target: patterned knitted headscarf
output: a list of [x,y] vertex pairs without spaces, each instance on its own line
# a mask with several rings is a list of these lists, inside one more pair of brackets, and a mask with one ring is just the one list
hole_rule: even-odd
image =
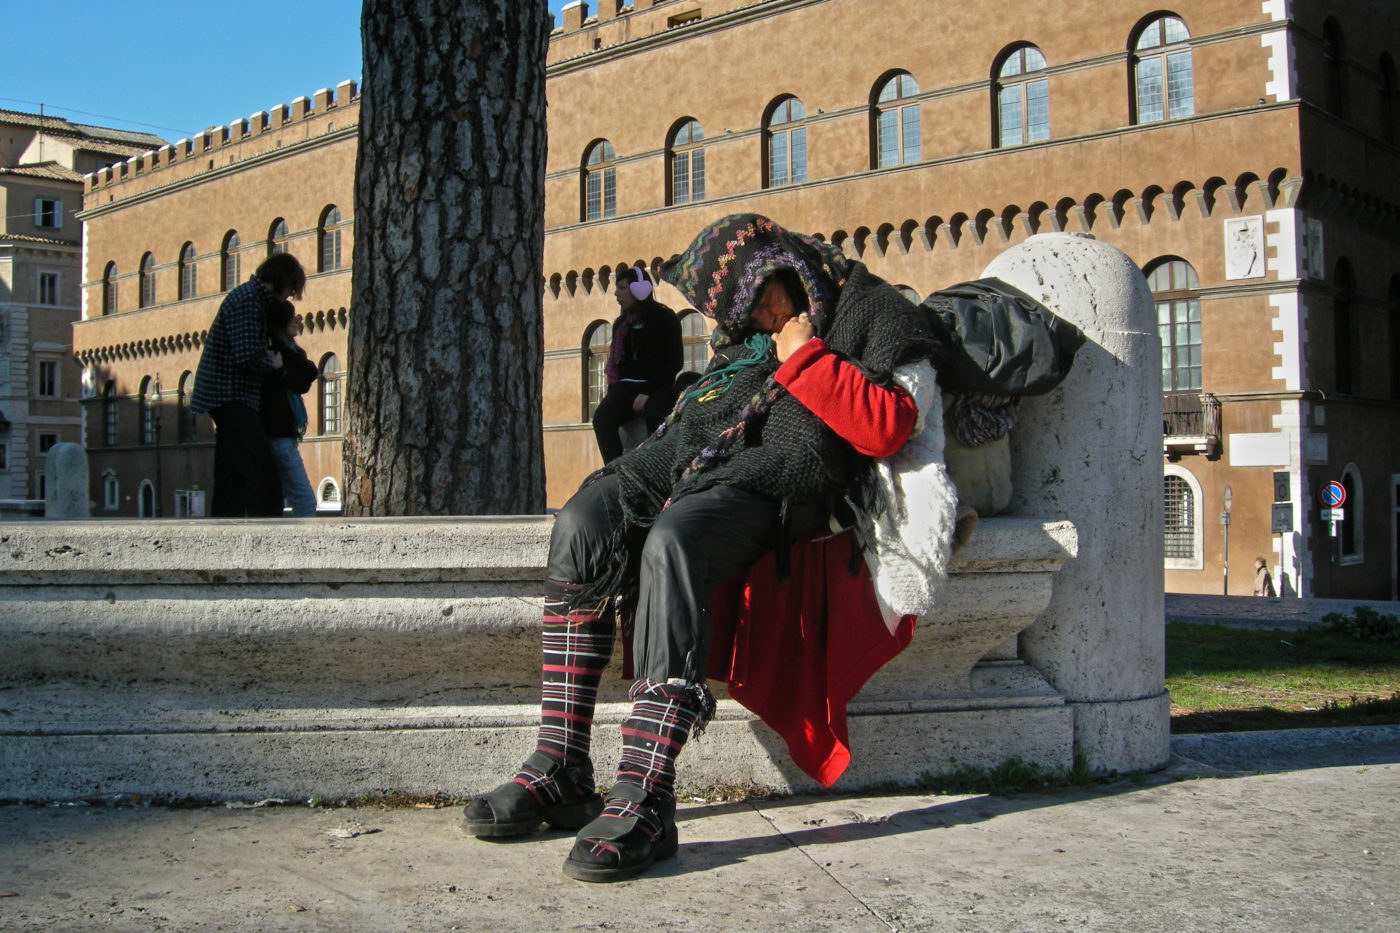
[[720,332],[718,346],[733,343],[748,327],[748,321],[764,281],[780,270],[793,270],[808,298],[808,314],[818,335],[823,334],[825,322],[847,277],[847,262],[839,250],[817,239],[789,231],[767,217],[752,213],[727,215],[701,231],[679,257],[662,265],[661,278],[676,287],[693,307],[716,322]]
[[[766,280],[784,269],[794,273],[807,299],[807,313],[818,337],[824,334],[847,276],[847,263],[840,251],[814,238],[788,231],[767,217],[752,213],[727,215],[701,231],[681,256],[662,265],[661,278],[676,287],[691,305],[718,324],[710,342],[717,349],[743,342],[759,357],[748,361],[761,364],[772,359],[772,341],[761,337],[762,348],[755,343],[748,320]],[[745,404],[736,423],[724,430],[698,453],[681,474],[681,484],[688,484],[742,447],[750,425],[763,418],[784,389],[770,376],[759,391]],[[658,428],[656,436],[664,436],[670,423],[680,416],[692,396],[727,387],[724,377],[734,375],[723,370],[710,372],[687,396],[683,396],[665,423]]]

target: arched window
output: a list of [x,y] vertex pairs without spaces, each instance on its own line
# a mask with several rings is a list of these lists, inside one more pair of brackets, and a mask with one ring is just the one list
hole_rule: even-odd
[[138,409],[140,413],[140,442],[144,445],[150,445],[156,443],[157,433],[157,399],[154,385],[151,377],[144,377],[140,384]]
[[1033,46],[1023,46],[1014,50],[1006,57],[997,73],[995,85],[997,132],[996,146],[1005,147],[1043,141],[1049,138],[1048,83],[1044,77],[1036,76],[1046,68],[1046,61],[1042,53]]
[[1164,470],[1164,566],[1169,569],[1201,569],[1203,564],[1201,504],[1199,484],[1189,472],[1177,465],[1167,465]]
[[344,375],[336,355],[330,353],[321,361],[319,384],[320,435],[335,435],[342,433],[342,384]]
[[1379,77],[1378,125],[1380,136],[1385,142],[1396,142],[1395,100],[1396,96],[1396,73],[1393,61],[1388,53],[1383,53],[1378,65]]
[[591,420],[594,411],[605,395],[608,387],[605,368],[613,337],[613,330],[611,324],[604,322],[596,322],[586,332],[583,344],[583,363],[584,403],[582,420],[586,422]]
[[101,312],[104,316],[117,313],[117,270],[115,262],[109,262],[105,267],[102,279],[102,303]]
[[1198,394],[1201,388],[1201,322],[1198,275],[1190,264],[1180,259],[1167,259],[1151,267],[1147,278],[1156,306],[1159,334],[1162,346],[1162,389],[1164,393],[1179,393]]
[[584,160],[582,197],[583,201],[583,220],[590,221],[613,217],[616,213],[615,168],[615,154],[612,144],[606,140],[599,140],[588,149]]
[[1349,463],[1343,468],[1340,480],[1346,494],[1344,509],[1345,519],[1338,524],[1341,564],[1356,564],[1364,562],[1364,533],[1360,519],[1365,513],[1363,506],[1364,488],[1360,472],[1355,463]]
[[154,487],[150,480],[142,480],[138,493],[138,518],[154,518],[156,514],[156,505]]
[[777,102],[765,122],[764,133],[765,156],[763,187],[779,187],[806,182],[807,176],[807,152],[805,128],[805,108],[796,97],[786,97]]
[[700,123],[688,118],[677,127],[668,144],[668,156],[670,163],[668,203],[678,205],[702,201],[705,197],[705,167],[703,142],[704,136]]
[[241,284],[240,267],[240,238],[236,231],[230,230],[225,235],[220,252],[221,278],[223,292],[230,291]]
[[270,225],[267,243],[267,255],[270,256],[279,253],[284,253],[288,251],[287,241],[289,234],[288,227],[284,219],[278,218]]
[[181,249],[179,257],[179,293],[178,298],[182,300],[197,297],[197,275],[196,252],[191,242],[187,242]]
[[1338,117],[1346,117],[1347,90],[1346,85],[1345,44],[1340,27],[1335,19],[1328,18],[1323,29],[1322,53],[1324,65],[1325,94],[1324,105],[1327,110]]
[[877,89],[872,108],[872,126],[874,141],[874,167],[881,168],[918,162],[921,156],[919,103],[911,99],[919,94],[918,85],[910,74],[901,72],[888,77]]
[[1135,124],[1144,124],[1185,117],[1194,114],[1193,67],[1188,31],[1181,19],[1173,16],[1163,16],[1150,21],[1137,36],[1131,61],[1135,94]]
[[318,271],[325,272],[342,268],[341,237],[341,217],[338,207],[331,205],[324,210],[318,227]]
[[321,483],[318,492],[318,512],[334,511],[340,512],[340,493],[336,482],[330,478],[326,478]]
[[682,370],[700,373],[704,371],[708,365],[710,356],[709,349],[709,330],[702,315],[693,311],[687,311],[680,316],[684,362]]
[[119,426],[116,387],[114,381],[109,380],[104,387],[103,396],[104,435],[105,446],[117,446],[119,438],[118,433]]
[[1333,325],[1334,341],[1335,389],[1337,393],[1348,394],[1357,391],[1356,377],[1358,348],[1354,336],[1354,326],[1352,308],[1354,278],[1348,260],[1342,259],[1337,264],[1334,280],[1334,304]]
[[177,438],[180,443],[186,443],[193,442],[196,438],[196,426],[195,417],[190,407],[192,392],[193,375],[189,370],[181,375],[178,385],[177,408]]
[[153,255],[148,251],[140,261],[138,277],[138,294],[139,300],[138,307],[143,308],[151,306],[155,303],[155,281],[154,277],[155,265]]

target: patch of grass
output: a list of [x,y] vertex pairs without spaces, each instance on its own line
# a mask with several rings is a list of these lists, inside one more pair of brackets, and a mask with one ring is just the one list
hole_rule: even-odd
[[1300,631],[1260,631],[1190,623],[1169,623],[1166,628],[1167,687],[1172,698],[1172,729],[1173,733],[1207,732],[1400,723],[1400,643],[1360,640],[1344,628],[1316,627]]

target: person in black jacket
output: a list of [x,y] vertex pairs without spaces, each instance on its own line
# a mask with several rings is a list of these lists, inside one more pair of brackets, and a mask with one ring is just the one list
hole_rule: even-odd
[[305,434],[308,418],[302,397],[316,381],[318,369],[294,340],[301,327],[290,301],[273,302],[268,311],[268,337],[271,348],[280,354],[282,366],[266,375],[262,380],[259,413],[281,484],[282,494],[294,517],[307,517],[316,515],[316,500],[298,449],[299,439]]
[[595,410],[592,422],[600,453],[605,464],[615,459],[624,452],[618,429],[638,415],[644,417],[648,433],[654,432],[669,412],[674,401],[673,381],[684,362],[680,321],[671,309],[657,302],[653,296],[653,286],[642,265],[626,268],[618,275],[614,293],[622,312],[613,325],[613,338],[605,370],[609,386],[606,394]]

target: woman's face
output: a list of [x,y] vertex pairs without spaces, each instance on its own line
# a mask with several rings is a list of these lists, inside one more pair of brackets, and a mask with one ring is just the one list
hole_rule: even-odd
[[284,330],[285,335],[290,339],[294,339],[301,333],[301,322],[298,317],[294,316],[289,320]]
[[788,321],[795,316],[797,312],[782,285],[776,281],[770,280],[764,285],[756,304],[750,315],[750,320],[758,330],[771,334],[778,333]]
[[614,290],[615,297],[622,311],[626,312],[637,302],[629,289],[629,283],[624,282],[619,279]]

